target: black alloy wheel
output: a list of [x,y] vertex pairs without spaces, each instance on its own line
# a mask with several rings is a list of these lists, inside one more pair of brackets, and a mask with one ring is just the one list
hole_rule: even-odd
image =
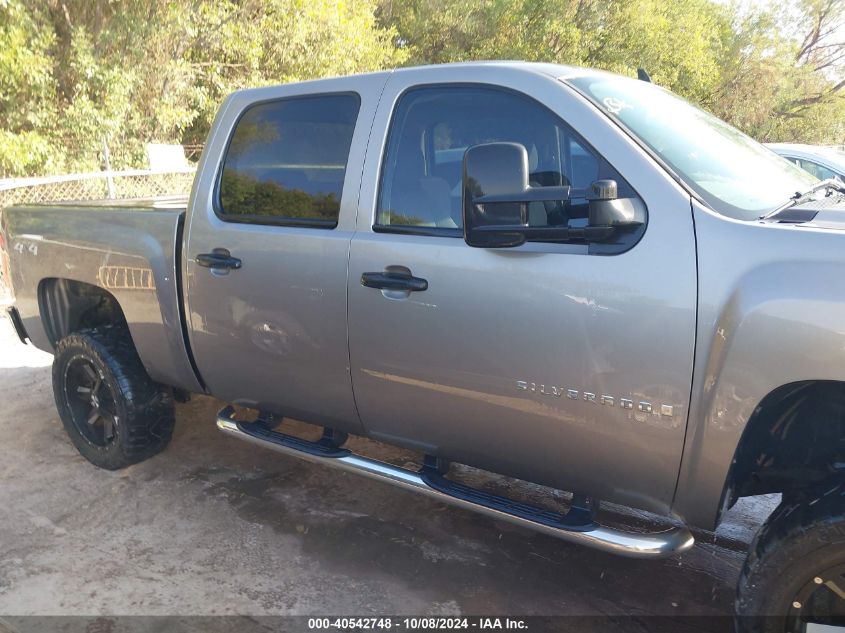
[[845,633],[845,564],[839,564],[820,572],[807,581],[795,595],[791,607],[787,621],[787,630],[798,632],[806,631],[808,624],[824,625],[830,627],[841,627]]
[[104,447],[115,440],[118,432],[119,420],[116,408],[115,397],[108,385],[90,360],[80,355],[71,360],[66,366],[63,384],[63,394],[74,425],[80,434],[88,441],[97,446]]

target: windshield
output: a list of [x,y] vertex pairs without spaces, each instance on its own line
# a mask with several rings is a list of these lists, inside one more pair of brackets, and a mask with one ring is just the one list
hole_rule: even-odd
[[755,219],[787,203],[791,197],[810,188],[817,179],[726,123],[672,94],[650,83],[621,77],[587,76],[567,80],[643,141],[703,199],[714,209],[733,218],[745,220]]

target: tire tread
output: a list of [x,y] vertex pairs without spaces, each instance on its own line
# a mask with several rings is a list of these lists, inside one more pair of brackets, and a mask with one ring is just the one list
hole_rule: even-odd
[[[752,541],[738,580],[735,604],[738,631],[775,631],[782,621],[787,604],[776,604],[777,588],[785,578],[792,578],[796,571],[809,577],[810,570],[795,570],[820,550],[828,546],[838,547],[840,552],[845,546],[845,484],[834,483],[826,487],[820,488],[783,500],[759,530]],[[778,615],[777,618],[758,619],[762,616]]]
[[95,359],[111,373],[119,393],[114,395],[120,398],[124,414],[121,418],[121,429],[124,435],[119,444],[110,450],[104,450],[94,447],[78,434],[72,422],[62,417],[66,429],[75,445],[86,458],[97,466],[114,470],[148,459],[165,448],[171,439],[175,424],[175,417],[173,399],[169,389],[151,379],[140,360],[129,333],[124,327],[111,325],[74,332],[63,339],[57,345],[53,372],[54,390],[60,415],[63,410],[60,393],[60,369],[63,356],[74,350],[81,350]]

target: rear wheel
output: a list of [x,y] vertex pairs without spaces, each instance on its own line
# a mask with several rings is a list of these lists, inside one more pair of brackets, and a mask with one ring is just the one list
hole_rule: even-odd
[[773,633],[812,631],[815,625],[845,627],[845,485],[839,483],[817,493],[784,501],[762,527],[753,541],[739,581],[736,606],[739,631]]
[[139,462],[163,450],[170,441],[174,425],[174,404],[169,389],[153,381],[147,374],[135,350],[128,332],[124,328],[108,326],[72,334],[58,342],[53,365],[53,388],[58,411],[70,439],[82,455],[92,463],[102,468],[114,470]]

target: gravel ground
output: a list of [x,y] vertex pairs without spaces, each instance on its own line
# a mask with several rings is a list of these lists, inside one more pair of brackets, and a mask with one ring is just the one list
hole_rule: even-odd
[[[88,464],[70,444],[57,418],[50,383],[50,356],[18,342],[4,318],[0,324],[0,540],[0,630],[32,629],[32,621],[15,616],[100,616],[83,629],[96,633],[116,630],[108,625],[90,628],[114,615],[208,616],[438,614],[450,615],[715,616],[731,613],[734,587],[749,539],[778,499],[769,497],[741,501],[716,533],[697,533],[698,544],[690,552],[662,561],[629,560],[582,548],[444,505],[389,486],[252,447],[218,434],[213,423],[221,402],[200,396],[177,408],[177,429],[171,446],[157,457],[119,472],[101,471]],[[410,457],[401,451],[365,440],[355,440],[355,447],[374,457],[401,463]],[[530,499],[543,493],[538,487],[496,478],[491,485]],[[643,526],[655,519],[636,513],[627,518]],[[616,511],[607,518],[620,521]]]

